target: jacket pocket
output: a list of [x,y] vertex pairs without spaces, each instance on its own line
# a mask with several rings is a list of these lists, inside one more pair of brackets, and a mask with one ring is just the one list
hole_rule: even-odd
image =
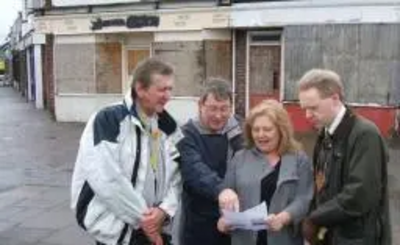
[[338,229],[338,237],[340,238],[354,240],[363,239],[364,237],[364,227],[362,219],[354,219],[350,221],[348,221],[343,224],[342,223]]
[[364,239],[362,238],[347,238],[339,236],[334,243],[334,244],[343,245],[365,245]]
[[85,220],[85,224],[87,228],[87,232],[94,236],[96,240],[105,241],[105,239],[108,240],[116,241],[120,235],[124,225],[124,223],[120,220],[113,214],[107,210],[107,208],[100,203],[96,197],[95,197],[91,203],[88,208],[87,216]]
[[285,205],[285,206],[293,201],[296,195],[297,188],[298,184],[298,178],[290,178],[292,179],[287,179],[282,182],[278,189],[280,198],[283,203],[281,204]]
[[273,195],[270,205],[268,208],[269,213],[278,213],[282,211],[286,208],[288,207],[288,205],[294,201],[296,194],[296,190],[298,183],[298,179],[289,179],[291,180],[286,180],[280,184]]

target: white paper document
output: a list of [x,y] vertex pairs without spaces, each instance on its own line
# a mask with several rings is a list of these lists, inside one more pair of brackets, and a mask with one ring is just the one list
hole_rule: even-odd
[[253,231],[263,230],[267,229],[265,219],[268,215],[267,206],[265,202],[264,202],[254,207],[241,212],[235,212],[226,210],[222,210],[224,219],[227,225],[231,226],[233,230],[234,229],[252,230]]

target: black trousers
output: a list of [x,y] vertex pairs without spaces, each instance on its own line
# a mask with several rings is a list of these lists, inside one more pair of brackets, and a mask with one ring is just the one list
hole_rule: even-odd
[[[151,241],[149,240],[142,230],[135,230],[137,231],[133,231],[129,244],[130,245],[152,245]],[[161,234],[164,244],[165,245],[173,245],[172,242],[172,237],[168,234]],[[96,245],[105,245],[105,244],[98,242],[96,242]]]

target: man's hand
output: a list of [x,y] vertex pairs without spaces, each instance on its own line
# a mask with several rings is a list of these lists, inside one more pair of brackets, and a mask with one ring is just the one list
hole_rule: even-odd
[[142,228],[143,228],[151,232],[159,232],[166,217],[166,213],[161,209],[157,207],[153,207],[148,210],[144,213],[144,217],[141,223]]
[[151,208],[145,212],[143,218],[141,222],[141,227],[151,242],[157,245],[163,245],[163,243],[162,238],[160,234],[162,225],[166,217],[166,213],[161,209],[157,207],[153,207],[155,208]]
[[311,244],[315,244],[315,243],[317,236],[317,226],[312,223],[308,218],[305,218],[302,223],[302,231],[304,239]]
[[147,237],[153,245],[164,245],[161,235],[158,233],[147,233],[144,229],[144,232]]
[[226,209],[224,210],[234,211],[238,212],[240,210],[239,203],[239,199],[236,193],[231,189],[225,189],[220,193],[218,198],[220,209]]
[[291,217],[289,213],[287,212],[283,212],[276,214],[272,214],[267,217],[266,222],[269,229],[276,232],[280,231],[283,227],[290,223],[291,219]]

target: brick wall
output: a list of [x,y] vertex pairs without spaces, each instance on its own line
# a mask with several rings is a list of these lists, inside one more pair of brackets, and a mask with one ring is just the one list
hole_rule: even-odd
[[27,59],[26,50],[23,50],[19,52],[20,60],[19,64],[20,70],[19,69],[20,75],[20,81],[19,79],[20,86],[20,90],[22,94],[22,96],[26,97],[26,99],[28,99],[27,94],[28,94],[28,90],[27,85],[28,87],[27,64]]
[[247,61],[246,52],[246,30],[236,30],[236,43],[234,48],[236,52],[235,55],[235,69],[236,67],[235,74],[235,87],[236,91],[235,92],[236,96],[235,107],[235,111],[238,115],[245,116],[246,108],[246,59]]
[[53,47],[54,41],[54,36],[52,35],[46,35],[46,43],[43,47],[43,91],[44,107],[49,110],[53,117],[55,116],[54,90],[54,69],[53,65],[54,53]]
[[20,56],[18,51],[13,50],[12,57],[13,55],[12,62],[12,66],[13,66],[12,71],[12,75],[14,82],[15,80],[15,85],[18,90],[20,90]]

